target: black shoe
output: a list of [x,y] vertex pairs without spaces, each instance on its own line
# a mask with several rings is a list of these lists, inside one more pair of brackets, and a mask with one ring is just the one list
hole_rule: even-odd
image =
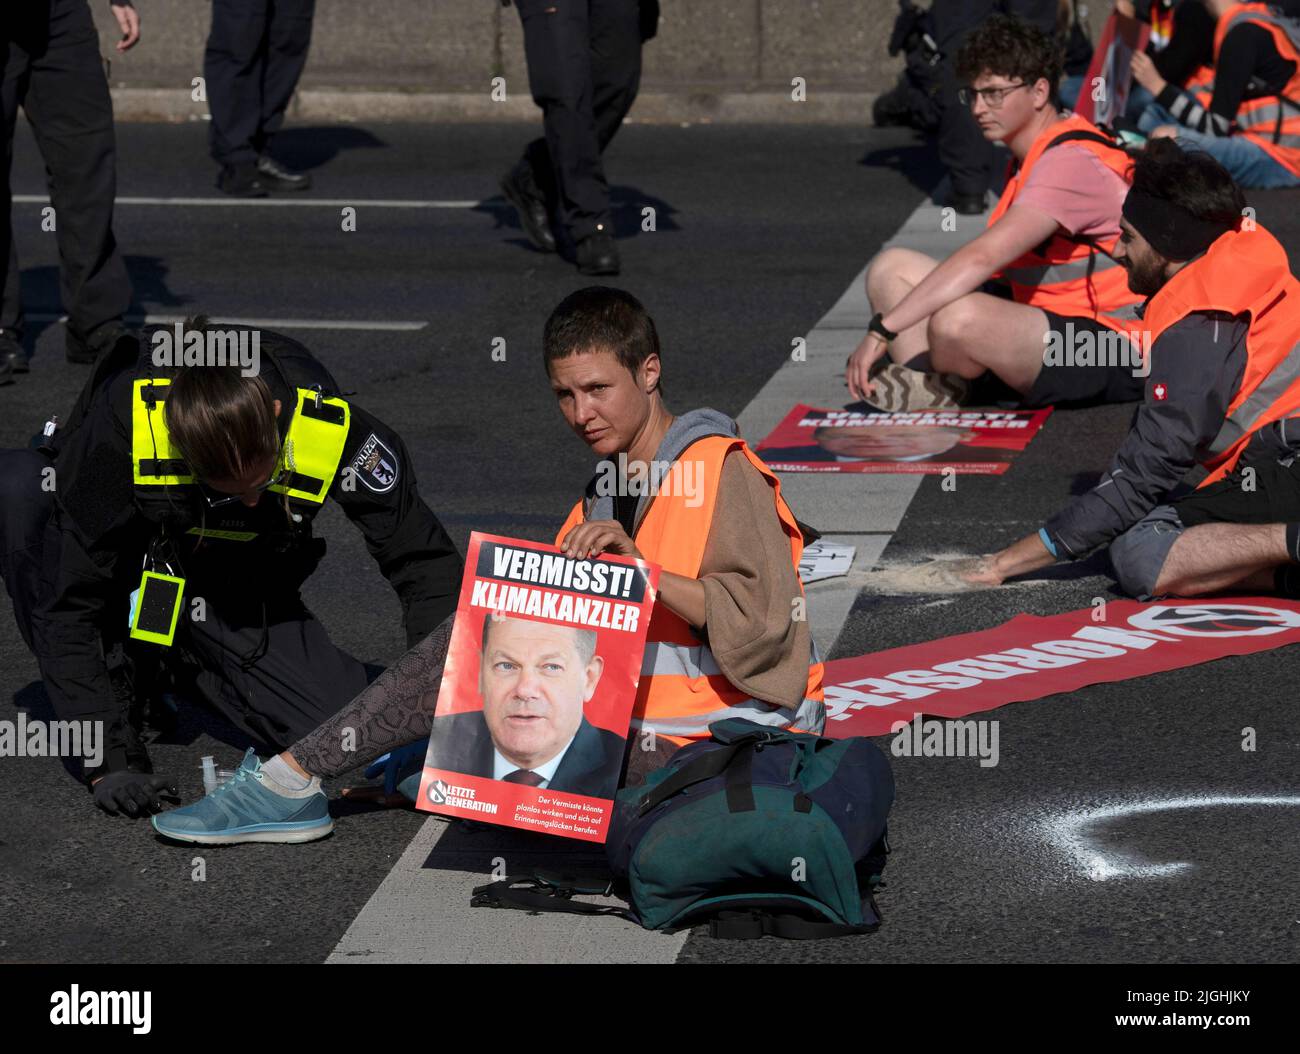
[[582,239],[576,246],[576,261],[579,272],[588,275],[618,275],[620,270],[620,259],[612,237],[607,230],[602,228]]
[[982,194],[976,195],[961,195],[953,194],[945,204],[955,210],[957,214],[970,216],[980,215],[985,211],[986,195]]
[[24,373],[28,371],[28,362],[21,345],[16,336],[10,331],[0,330],[0,386],[13,383],[14,375],[18,373]]
[[217,183],[218,189],[230,196],[244,198],[260,198],[269,196],[269,190],[262,180],[257,165],[250,163],[238,165],[225,165],[220,172]]
[[311,185],[311,176],[289,170],[267,155],[262,155],[258,160],[256,166],[257,180],[268,190],[274,192],[290,192],[307,190]]
[[65,325],[65,345],[67,362],[74,364],[93,364],[104,351],[115,346],[118,340],[129,334],[126,328],[119,322],[111,322],[103,325],[94,331],[91,339],[87,341],[71,324]]
[[557,245],[545,199],[536,188],[530,175],[525,175],[521,164],[500,179],[499,184],[501,191],[517,212],[521,227],[533,245],[543,252],[556,252]]

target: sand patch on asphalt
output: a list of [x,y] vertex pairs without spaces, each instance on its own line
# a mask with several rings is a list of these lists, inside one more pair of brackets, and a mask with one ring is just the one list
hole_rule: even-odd
[[1015,581],[996,587],[968,582],[961,575],[977,567],[980,557],[951,553],[947,553],[916,563],[883,566],[861,575],[861,583],[863,590],[880,595],[947,595],[979,591],[991,588],[1023,587],[1045,584],[1045,580]]

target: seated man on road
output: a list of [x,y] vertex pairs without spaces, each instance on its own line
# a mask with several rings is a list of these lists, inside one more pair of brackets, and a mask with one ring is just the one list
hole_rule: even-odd
[[[965,397],[969,382],[990,370],[1030,406],[1137,400],[1142,394],[1142,363],[1124,337],[1137,302],[1113,253],[1130,162],[1127,154],[1082,117],[1060,111],[1056,94],[1061,58],[1055,41],[1027,23],[998,15],[974,30],[958,55],[959,74],[972,86],[963,93],[987,138],[1007,144],[1014,169],[985,232],[941,262],[917,251],[894,247],[879,254],[867,271],[867,295],[877,312],[862,343],[847,362],[846,377],[851,394],[889,411],[954,407]],[[1105,364],[1044,363],[1049,341],[1071,350],[1083,336],[1106,349]],[[994,277],[1009,281],[1010,299],[981,290]]]
[[1218,19],[1214,37],[1212,81],[1184,90],[1168,82],[1145,55],[1133,56],[1134,78],[1156,98],[1139,117],[1139,129],[1154,138],[1173,137],[1212,156],[1224,166],[1241,186],[1263,188],[1300,186],[1300,22],[1293,3],[1285,13],[1280,6],[1259,3],[1243,4],[1222,0],[1204,0]]
[[[1109,470],[1098,485],[1050,518],[1041,530],[998,552],[952,569],[970,585],[994,585],[1062,559],[1076,559],[1107,543],[1121,588],[1138,598],[1163,595],[1196,596],[1227,591],[1275,592],[1300,597],[1300,375],[1294,350],[1300,331],[1300,284],[1291,273],[1285,248],[1270,234],[1242,216],[1244,198],[1225,169],[1204,153],[1185,154],[1171,141],[1155,140],[1137,160],[1132,189],[1125,203],[1121,250],[1135,290],[1151,295],[1143,311],[1152,363],[1145,401]],[[1180,497],[1176,489],[1186,473],[1198,464],[1209,471],[1197,490]]]
[[[804,534],[781,495],[779,481],[737,435],[734,421],[708,408],[673,416],[663,403],[658,337],[653,322],[639,301],[624,291],[593,286],[573,293],[556,308],[544,328],[544,353],[549,382],[567,424],[600,459],[595,476],[557,534],[556,545],[576,560],[609,553],[655,561],[663,570],[648,635],[624,767],[624,781],[636,786],[680,745],[708,737],[711,722],[741,716],[777,727],[820,732],[825,721],[821,665],[813,648],[797,571]],[[453,621],[449,618],[334,717],[263,766],[250,751],[234,779],[193,805],[155,817],[155,827],[166,836],[190,842],[306,841],[326,835],[333,828],[319,778],[335,776],[429,735]],[[701,486],[671,492],[641,485],[651,464],[686,461]],[[607,487],[611,472],[618,473],[619,486]]]

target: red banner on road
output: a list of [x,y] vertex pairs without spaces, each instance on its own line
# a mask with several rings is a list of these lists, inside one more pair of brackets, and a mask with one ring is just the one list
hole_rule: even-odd
[[1092,684],[1119,681],[1300,642],[1300,603],[1276,598],[1246,598],[1221,601],[1110,602],[1105,605],[1049,617],[1022,615],[992,629],[827,663],[825,673],[826,735],[835,738],[889,734],[898,722],[910,722],[915,714],[953,718],[1082,688]]

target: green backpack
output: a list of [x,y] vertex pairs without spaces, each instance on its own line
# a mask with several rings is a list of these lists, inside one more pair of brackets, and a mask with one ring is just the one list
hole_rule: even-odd
[[[742,718],[712,724],[712,740],[684,746],[642,786],[618,792],[606,847],[609,875],[569,875],[539,871],[476,888],[472,904],[530,910],[619,915],[650,929],[672,931],[708,922],[711,936],[742,940],[767,935],[798,939],[836,937],[873,932],[881,920],[873,897],[888,851],[886,820],[895,793],[886,756],[866,738],[834,740],[773,729]],[[574,893],[605,894],[613,892],[630,902],[628,910],[572,900]]]

